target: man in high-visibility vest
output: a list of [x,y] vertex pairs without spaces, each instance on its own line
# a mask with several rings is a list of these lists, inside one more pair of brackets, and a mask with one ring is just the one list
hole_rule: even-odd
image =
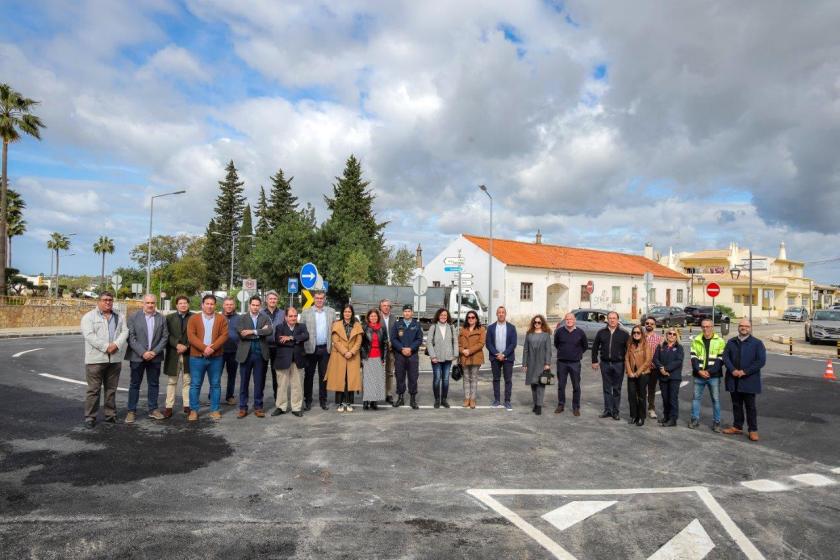
[[720,389],[723,372],[723,354],[725,347],[725,342],[714,330],[712,319],[704,319],[701,323],[702,332],[691,341],[691,358],[694,386],[694,396],[692,404],[691,416],[688,427],[694,429],[700,425],[700,409],[704,389],[708,386],[712,402],[713,418],[712,431],[719,433],[721,420],[720,397]]

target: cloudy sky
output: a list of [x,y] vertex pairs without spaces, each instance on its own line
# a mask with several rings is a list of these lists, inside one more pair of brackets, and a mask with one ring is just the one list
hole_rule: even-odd
[[[0,79],[42,103],[36,111],[48,125],[41,142],[23,141],[10,148],[10,182],[27,200],[28,234],[14,240],[13,265],[27,273],[50,272],[50,257],[44,242],[51,231],[74,233],[72,255],[62,259],[63,272],[99,273],[91,243],[101,234],[116,239],[115,266],[129,263],[128,250],[147,237],[149,195],[186,188],[188,195],[156,202],[155,233],[202,233],[210,216],[225,162],[235,160],[251,200],[279,167],[294,178],[295,193],[325,217],[323,199],[350,153],[358,155],[374,190],[390,244],[413,247],[421,242],[429,259],[459,232],[488,233],[488,199],[476,186],[485,183],[495,199],[495,235],[529,240],[540,227],[546,242],[636,252],[649,240],[662,252],[727,247],[731,240],[773,256],[785,240],[789,258],[814,262],[840,256],[840,40],[840,5],[833,1],[701,2],[423,1],[278,2],[273,0],[5,1],[0,9],[5,28],[0,41]],[[840,282],[840,263],[810,266],[805,271],[820,282]]]

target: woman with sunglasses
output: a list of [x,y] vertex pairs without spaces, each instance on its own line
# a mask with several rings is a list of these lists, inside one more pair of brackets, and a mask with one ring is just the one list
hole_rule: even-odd
[[550,371],[551,357],[551,335],[546,319],[541,315],[536,315],[531,320],[529,329],[526,334],[523,350],[522,365],[526,373],[526,383],[531,386],[533,401],[533,414],[541,415],[545,389],[545,385],[540,383],[540,377],[546,371]]
[[660,425],[664,427],[675,427],[678,419],[678,399],[680,386],[682,379],[681,375],[684,358],[684,350],[680,342],[679,332],[673,328],[669,328],[661,345],[657,347],[653,357],[654,370],[658,371],[661,395],[663,403],[663,417],[660,421]]
[[650,349],[646,341],[644,332],[639,325],[635,325],[632,329],[625,357],[625,372],[628,378],[628,397],[630,412],[628,423],[643,426],[645,422],[647,389],[652,358]]
[[480,323],[477,313],[470,310],[465,317],[465,325],[459,330],[458,346],[459,360],[463,370],[464,401],[463,408],[476,409],[478,371],[484,360],[484,350],[486,335],[486,329]]

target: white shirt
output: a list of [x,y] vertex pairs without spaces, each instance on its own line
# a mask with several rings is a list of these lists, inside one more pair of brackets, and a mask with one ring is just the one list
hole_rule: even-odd
[[203,341],[206,346],[210,345],[212,342],[212,331],[215,320],[215,314],[211,315],[208,320],[208,316],[202,313],[202,318],[204,326],[204,337]]
[[448,329],[445,327],[448,325],[439,322],[437,326],[442,340],[446,341],[446,333]]
[[506,346],[506,336],[507,326],[506,322],[502,323],[496,322],[495,340],[496,348],[499,353],[504,353]]

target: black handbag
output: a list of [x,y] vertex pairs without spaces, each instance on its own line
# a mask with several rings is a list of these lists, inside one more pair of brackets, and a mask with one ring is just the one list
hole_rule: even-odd
[[461,380],[463,375],[463,370],[461,365],[456,363],[452,366],[451,371],[451,379],[455,381]]
[[545,370],[547,371],[543,371],[539,378],[540,384],[545,385],[552,385],[554,382],[554,374],[549,370]]

